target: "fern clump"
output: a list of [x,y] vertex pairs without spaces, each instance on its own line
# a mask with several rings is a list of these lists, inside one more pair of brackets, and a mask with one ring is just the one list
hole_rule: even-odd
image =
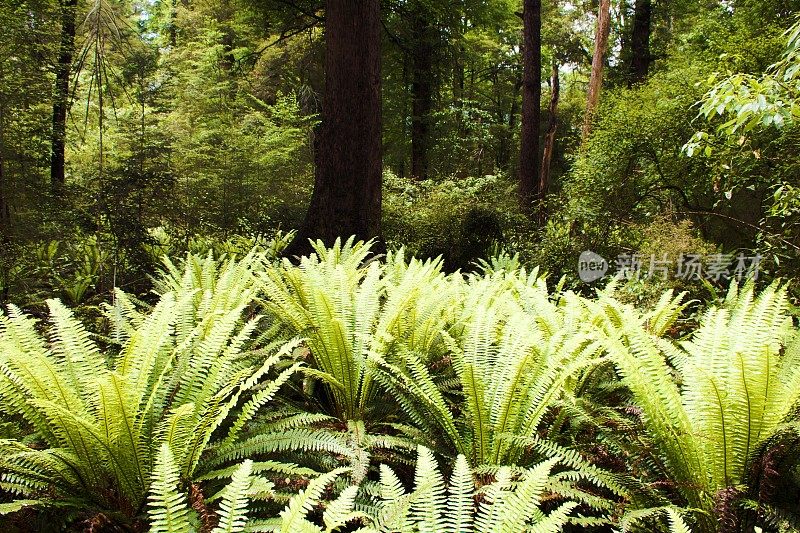
[[375,451],[413,452],[415,445],[407,438],[400,436],[405,420],[396,402],[376,381],[376,363],[371,354],[382,354],[387,357],[402,350],[414,351],[426,360],[440,358],[446,351],[444,331],[459,290],[441,271],[441,261],[406,260],[402,251],[388,256],[385,262],[369,261],[370,243],[355,243],[352,239],[343,243],[339,240],[330,250],[319,243],[314,244],[315,253],[294,265],[287,260],[277,267],[266,270],[262,276],[263,304],[274,323],[288,337],[303,336],[309,367],[302,370],[307,376],[303,389],[309,396],[307,403],[319,405],[331,418],[322,428],[299,428],[280,443],[273,437],[262,438],[255,450],[262,453],[283,449],[324,451],[345,459],[356,482],[364,478]]
[[[220,295],[223,286],[237,286],[236,281],[214,273],[216,290],[208,289],[200,295],[192,288],[166,292],[150,313],[138,313],[130,299],[119,291],[107,314],[113,325],[112,342],[119,344],[116,350],[103,350],[83,325],[58,300],[49,300],[50,322],[46,336],[40,335],[36,322],[11,305],[7,316],[0,317],[0,398],[7,412],[24,420],[34,431],[38,446],[30,447],[16,439],[0,439],[0,489],[45,506],[53,503],[87,512],[104,512],[123,521],[135,519],[143,511],[155,464],[163,444],[169,447],[175,467],[169,478],[191,479],[200,472],[211,450],[238,440],[240,433],[260,408],[269,402],[300,365],[296,364],[284,369],[272,382],[264,378],[295,345],[290,344],[259,359],[248,355],[250,340],[261,319],[242,320],[243,309],[251,303],[255,292],[245,287],[237,295]],[[185,279],[192,277],[188,264]]]
[[624,318],[636,313],[621,304],[608,310],[619,330],[608,338],[609,351],[642,414],[658,462],[688,506],[703,511],[696,516],[699,529],[715,532],[718,522],[710,516],[736,515],[736,498],[728,497],[751,482],[757,460],[767,443],[785,428],[800,400],[800,338],[788,315],[786,291],[774,284],[757,296],[751,285],[740,291],[732,289],[723,305],[709,309],[701,318],[699,327],[690,338],[676,342],[659,338],[637,321]]
[[[441,376],[416,351],[402,350],[393,358],[372,354],[379,367],[379,379],[399,400],[410,418],[429,435],[436,435],[445,445],[442,451],[464,454],[473,466],[518,464],[526,459],[526,446],[520,446],[514,437],[533,437],[545,416],[572,384],[574,376],[582,370],[598,364],[602,356],[602,347],[588,307],[575,295],[565,294],[559,303],[552,299],[544,282],[536,273],[498,271],[492,274],[471,277],[460,285],[461,301],[455,319],[447,332],[449,364]],[[442,382],[449,384],[449,389],[441,386]]]

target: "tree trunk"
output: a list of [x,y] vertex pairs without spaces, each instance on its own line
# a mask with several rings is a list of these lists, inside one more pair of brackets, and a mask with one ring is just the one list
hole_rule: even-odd
[[431,113],[433,106],[433,79],[432,72],[433,68],[434,38],[430,15],[420,6],[416,6],[412,22],[414,29],[414,35],[411,52],[412,56],[412,120],[411,143],[411,172],[413,179],[424,180],[429,177],[429,158]]
[[610,30],[610,0],[600,0],[593,58],[591,75],[589,85],[586,113],[585,114],[582,135],[584,145],[590,134],[595,112],[599,103],[600,91],[601,91],[606,50],[607,50]]
[[652,0],[636,0],[634,13],[633,28],[631,39],[631,51],[630,76],[631,84],[639,83],[645,80],[648,74],[652,59],[650,53],[650,44],[652,9]]
[[233,52],[235,37],[235,33],[232,25],[232,21],[234,16],[234,10],[230,3],[230,0],[224,0],[218,3],[217,19],[222,33],[220,43],[222,46],[222,56],[220,59],[220,65],[223,70],[230,73],[234,67],[235,59]]
[[[551,164],[554,148],[557,126],[557,111],[560,95],[559,64],[554,60],[552,65],[551,82],[551,95],[549,107],[549,116],[547,133],[546,133],[540,174],[539,189],[544,200],[549,187]],[[540,222],[544,222],[546,215],[543,207],[540,212]]]
[[51,140],[51,186],[55,195],[59,196],[65,182],[65,155],[66,121],[69,104],[69,84],[70,74],[75,48],[75,40],[77,0],[62,0],[60,7],[61,13],[61,34],[59,54],[56,66],[56,77],[53,101],[53,118]]
[[10,211],[7,198],[7,188],[5,172],[5,121],[4,103],[0,103],[0,242],[5,243],[9,242],[10,238]]
[[[516,97],[522,85],[522,78],[520,73],[515,81],[513,93],[507,121],[507,128],[501,136],[496,158],[497,167],[501,170],[507,171],[510,167],[512,158],[514,133],[517,125],[517,116],[519,112],[519,103]],[[498,123],[502,123],[505,118],[505,114],[502,109],[498,109]],[[498,106],[500,105],[499,98],[498,99]]]
[[521,147],[519,174],[519,199],[522,209],[528,213],[532,213],[533,202],[540,199],[541,192],[538,188],[540,163],[539,154],[539,130],[541,114],[541,0],[524,0],[523,17],[523,76]]
[[380,237],[381,203],[381,93],[379,0],[328,0],[326,14],[325,84],[320,132],[318,138],[315,184],[308,212],[297,236],[285,252],[286,256],[304,255],[312,250],[307,239],[320,239],[329,245],[338,237],[346,238],[353,235],[362,240]]

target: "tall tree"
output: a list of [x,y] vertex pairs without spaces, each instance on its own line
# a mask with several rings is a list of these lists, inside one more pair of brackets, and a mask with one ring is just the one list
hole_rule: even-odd
[[652,17],[652,0],[636,0],[634,11],[633,27],[631,37],[631,59],[629,71],[629,77],[631,84],[639,83],[645,80],[649,72],[650,64],[652,60],[650,52],[650,41]]
[[[557,59],[553,58],[551,77],[550,85],[551,87],[551,92],[548,115],[548,128],[546,133],[539,180],[539,189],[544,199],[549,185],[550,177],[551,163],[554,150],[558,120],[557,113],[560,94],[559,65]],[[540,220],[544,221],[545,214],[543,210],[540,213]]]
[[431,141],[431,134],[430,127],[434,93],[433,62],[435,32],[431,13],[424,7],[424,3],[417,1],[414,6],[411,23],[413,34],[411,49],[412,75],[412,110],[411,143],[411,172],[414,179],[424,180],[428,178],[429,170],[429,153]]
[[522,208],[526,211],[530,211],[534,201],[541,199],[542,192],[539,188],[539,172],[540,168],[539,149],[539,129],[541,117],[541,22],[541,0],[524,0],[523,13],[523,52],[522,113],[521,149],[519,171],[519,197]]
[[66,121],[69,104],[69,82],[75,47],[76,13],[78,0],[60,0],[61,31],[60,36],[60,47],[55,70],[56,76],[53,98],[53,117],[51,139],[51,183],[54,193],[58,194],[65,182],[65,155]]
[[310,252],[308,238],[320,239],[329,244],[337,238],[353,235],[360,239],[369,239],[380,236],[381,205],[381,94],[380,46],[381,26],[378,0],[329,0],[326,5],[325,26],[325,84],[322,113],[322,122],[317,140],[315,184],[307,215],[295,239],[286,251],[286,255],[300,255]]
[[610,0],[600,0],[598,11],[598,17],[596,29],[595,44],[592,62],[592,66],[588,92],[587,105],[584,120],[582,135],[584,142],[587,140],[591,131],[592,123],[599,101],[602,84],[606,53],[610,31]]
[[[10,222],[10,211],[7,199],[7,190],[4,161],[5,157],[5,102],[0,99],[0,242],[6,242],[8,238]],[[2,79],[2,69],[0,69],[0,79]]]

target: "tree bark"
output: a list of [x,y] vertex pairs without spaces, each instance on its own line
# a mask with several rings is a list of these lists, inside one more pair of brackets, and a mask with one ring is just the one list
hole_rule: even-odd
[[518,190],[521,208],[528,213],[532,213],[533,203],[540,198],[541,192],[538,187],[540,166],[539,151],[540,146],[539,131],[541,115],[541,0],[524,0],[523,15],[523,76],[521,147]]
[[[549,106],[549,111],[548,128],[546,134],[540,173],[539,188],[543,199],[545,198],[549,187],[551,166],[558,122],[557,119],[557,111],[560,95],[559,64],[554,60],[552,65],[551,82],[551,96]],[[546,214],[543,208],[540,211],[540,222],[544,222]]]
[[77,0],[62,0],[60,5],[61,15],[61,30],[60,47],[56,67],[56,77],[53,100],[53,118],[51,138],[51,186],[55,195],[59,197],[65,182],[65,155],[66,121],[69,104],[69,79],[75,48],[75,40]]
[[232,25],[232,21],[234,16],[234,10],[230,3],[230,0],[222,0],[218,5],[217,18],[222,34],[220,42],[222,46],[222,56],[220,59],[220,65],[223,70],[230,73],[234,67],[235,59],[233,52],[235,37],[235,33]]
[[7,243],[10,239],[10,211],[7,198],[7,188],[5,172],[5,120],[4,103],[0,102],[0,242]]
[[431,23],[430,15],[424,11],[422,7],[418,5],[415,10],[412,22],[414,34],[411,51],[412,57],[412,115],[411,148],[411,172],[413,179],[424,180],[429,177],[429,162],[431,114],[433,107],[433,94],[434,90],[433,79],[434,28]]
[[171,0],[170,13],[168,33],[170,46],[174,48],[177,44],[177,21],[178,9],[177,0]]
[[602,85],[604,65],[610,30],[610,0],[600,0],[598,11],[598,20],[596,30],[595,45],[592,63],[592,67],[589,85],[586,112],[584,118],[582,136],[584,145],[590,134],[593,120],[599,103],[600,93]]
[[652,0],[636,0],[634,12],[633,29],[631,39],[631,59],[629,77],[631,84],[642,83],[647,77],[652,59],[650,52],[650,44],[652,13]]
[[352,235],[364,240],[381,237],[381,93],[379,0],[328,0],[325,21],[326,27],[325,84],[320,132],[318,138],[315,184],[306,218],[294,240],[284,253],[288,256],[304,255],[312,250],[307,239],[320,239],[329,245],[338,237],[346,238]]

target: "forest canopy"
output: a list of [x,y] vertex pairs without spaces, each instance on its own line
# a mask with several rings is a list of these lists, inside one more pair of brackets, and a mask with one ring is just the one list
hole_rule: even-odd
[[[520,253],[524,260],[575,280],[577,255],[589,249],[609,259],[653,249],[652,224],[673,235],[672,243],[706,241],[701,250],[669,250],[670,254],[716,252],[765,256],[761,269],[772,277],[791,272],[796,262],[795,117],[797,113],[797,33],[791,33],[796,7],[791,1],[660,2],[655,0],[604,2],[507,1],[441,3],[432,0],[388,1],[376,6],[371,45],[344,30],[342,43],[355,43],[339,68],[326,68],[326,6],[321,2],[54,0],[4,2],[0,106],[0,204],[3,238],[2,282],[4,298],[22,302],[31,291],[66,290],[83,276],[88,297],[118,286],[146,289],[146,274],[164,248],[185,248],[193,238],[220,240],[298,230],[308,226],[306,212],[346,203],[347,194],[323,201],[312,198],[315,182],[324,173],[354,196],[354,211],[341,217],[329,210],[299,238],[376,237],[425,257],[443,255],[448,269],[465,268],[494,248]],[[364,184],[341,185],[361,172],[344,166],[337,147],[346,145],[340,125],[328,136],[324,112],[338,110],[363,132],[363,121],[348,102],[366,102],[364,95],[325,105],[326,94],[351,94],[336,80],[366,80],[366,63],[355,65],[352,54],[372,46],[379,92],[364,115],[377,118],[372,132],[353,143],[370,148],[352,159],[370,162],[369,215],[358,212]],[[83,267],[83,250],[95,246],[99,264]],[[364,231],[344,222],[366,216]],[[333,75],[349,65],[353,72]]]

